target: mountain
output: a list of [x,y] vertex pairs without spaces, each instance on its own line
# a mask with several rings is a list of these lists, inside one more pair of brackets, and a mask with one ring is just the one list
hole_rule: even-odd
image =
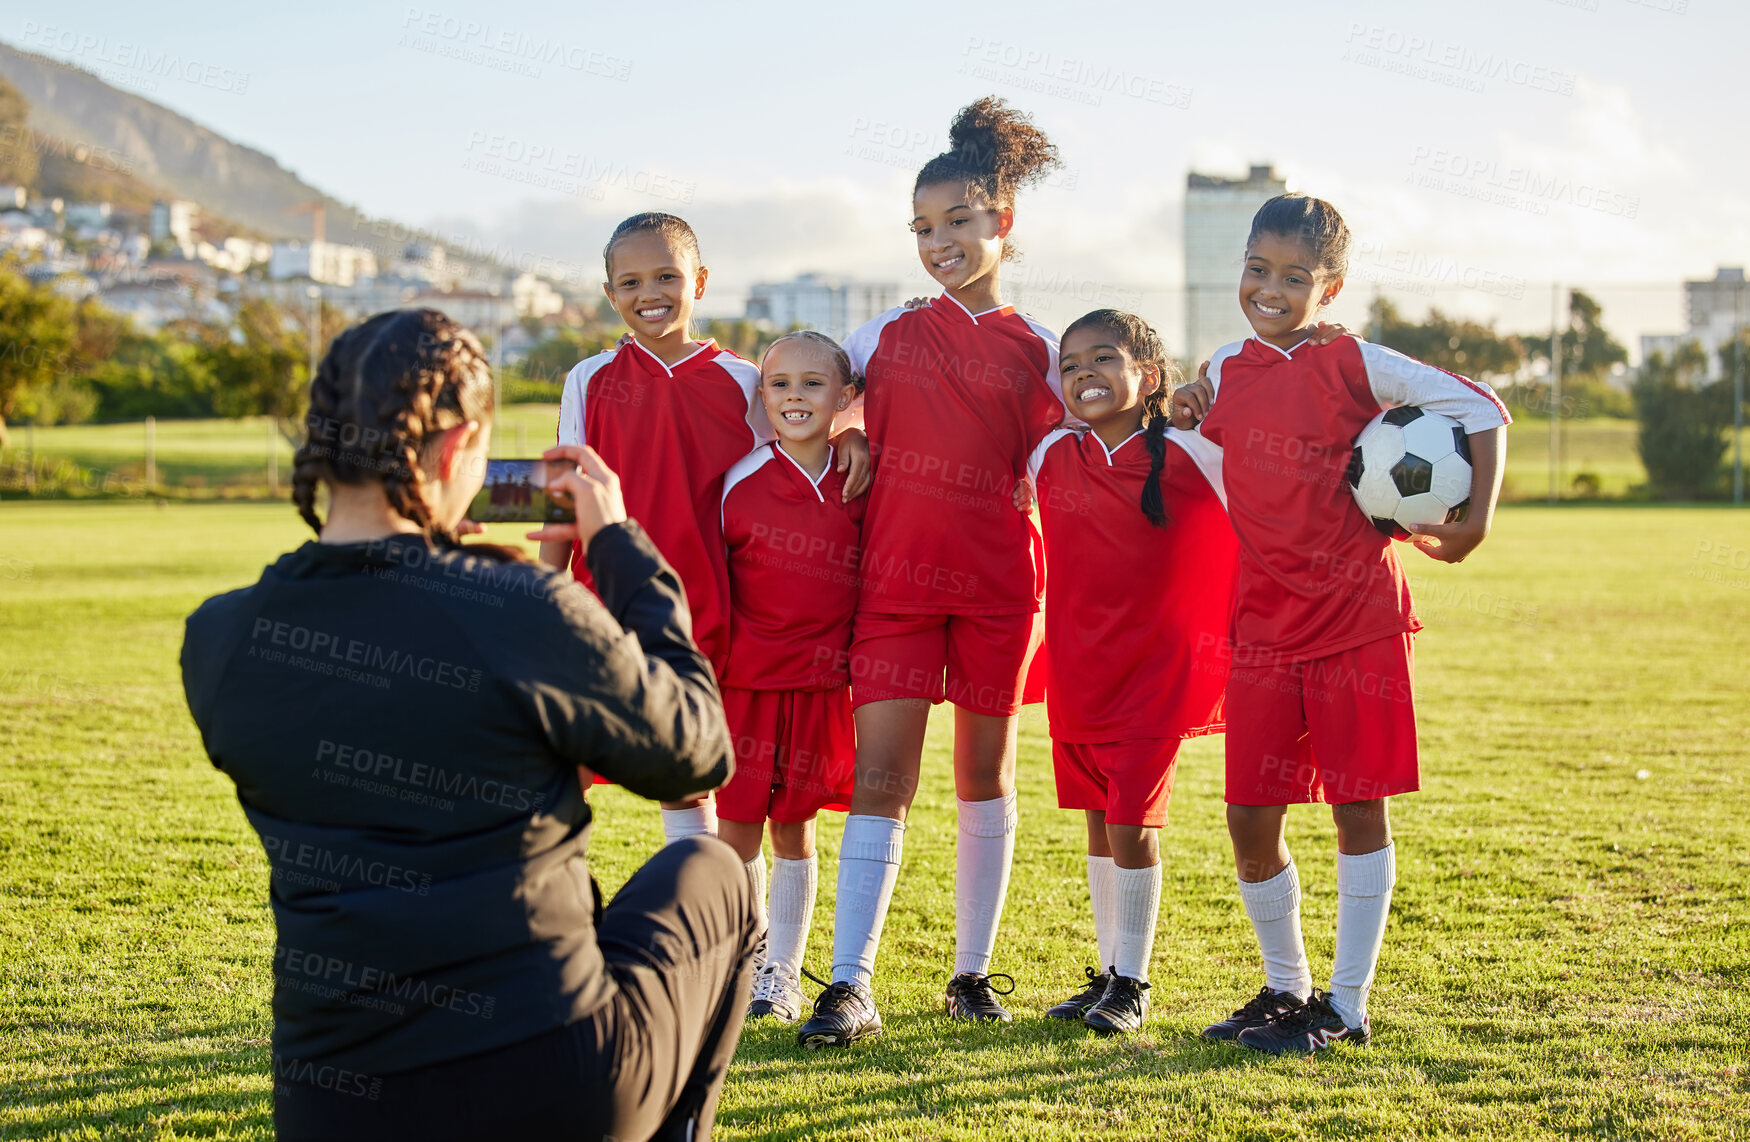
[[77,67],[0,43],[0,72],[30,103],[30,128],[37,134],[91,146],[97,159],[120,156],[131,163],[134,177],[271,237],[308,237],[309,216],[289,213],[290,208],[321,199],[328,204],[330,228],[337,233],[350,228],[353,211],[298,178],[267,154],[235,143],[173,111],[115,87]]

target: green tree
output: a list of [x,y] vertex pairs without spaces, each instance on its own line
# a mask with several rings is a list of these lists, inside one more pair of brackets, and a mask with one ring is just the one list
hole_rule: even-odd
[[1406,320],[1391,301],[1381,296],[1373,301],[1369,310],[1369,339],[1432,365],[1476,379],[1486,380],[1513,374],[1524,364],[1525,349],[1517,337],[1498,334],[1492,325],[1450,316],[1432,307],[1425,321],[1419,323]]
[[193,336],[199,348],[198,359],[211,378],[214,413],[228,417],[263,415],[277,419],[282,433],[293,437],[308,396],[308,319],[295,317],[265,298],[252,298],[242,301],[229,325],[181,326],[181,330]]
[[[1627,350],[1611,336],[1602,324],[1602,305],[1583,291],[1574,290],[1570,292],[1567,323],[1560,336],[1563,380],[1565,385],[1570,377],[1602,378],[1628,359]],[[1532,360],[1548,361],[1550,352],[1549,337],[1528,335],[1525,340]]]
[[76,316],[71,302],[53,289],[37,286],[17,270],[17,262],[10,257],[0,262],[0,448],[10,443],[5,420],[28,409],[36,391],[75,371]]
[[28,127],[29,103],[10,83],[0,78],[0,184],[14,184],[30,187],[34,186],[38,170],[38,155],[35,143],[35,136]]
[[1637,446],[1654,494],[1669,499],[1699,499],[1716,497],[1723,492],[1725,455],[1729,443],[1727,429],[1732,421],[1732,381],[1706,382],[1707,356],[1698,344],[1686,343],[1671,360],[1656,352],[1643,364],[1631,391],[1639,422]]

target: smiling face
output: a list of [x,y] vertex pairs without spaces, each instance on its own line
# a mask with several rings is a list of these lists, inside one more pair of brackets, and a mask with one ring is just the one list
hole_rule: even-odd
[[1259,338],[1286,349],[1304,340],[1303,330],[1314,320],[1319,309],[1336,299],[1344,280],[1316,272],[1317,258],[1304,242],[1291,236],[1264,232],[1248,248],[1239,293],[1243,313]]
[[970,288],[992,275],[1002,259],[1002,244],[1013,223],[1013,209],[996,209],[978,187],[962,182],[943,182],[920,186],[914,197],[914,218],[910,226],[916,237],[919,255],[926,271],[950,293]]
[[678,334],[685,337],[695,301],[703,296],[708,270],[695,264],[690,253],[658,232],[642,231],[626,236],[614,244],[609,256],[610,280],[603,286],[608,300],[638,340],[651,343]]
[[778,341],[766,354],[762,366],[759,394],[773,429],[785,441],[798,444],[830,438],[834,414],[848,406],[853,394],[847,378],[843,377],[834,355],[824,347],[798,339]]
[[1104,427],[1139,429],[1143,421],[1145,399],[1159,390],[1162,380],[1157,370],[1140,366],[1119,344],[1117,332],[1100,324],[1073,329],[1060,344],[1060,372],[1062,393],[1069,410],[1098,430]]

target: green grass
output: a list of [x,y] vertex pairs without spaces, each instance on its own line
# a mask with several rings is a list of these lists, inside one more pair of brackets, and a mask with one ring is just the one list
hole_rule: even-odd
[[[1555,1137],[1689,1139],[1750,1136],[1750,900],[1745,632],[1750,630],[1750,515],[1704,509],[1520,507],[1503,512],[1492,540],[1462,568],[1407,557],[1429,629],[1418,642],[1425,790],[1394,805],[1401,874],[1373,1003],[1376,1043],[1314,1059],[1266,1060],[1194,1035],[1258,986],[1257,954],[1234,891],[1223,823],[1219,740],[1196,742],[1186,753],[1163,846],[1166,874],[1149,1027],[1130,1040],[1100,1040],[1041,1018],[1092,958],[1079,815],[1055,810],[1041,717],[1026,717],[1020,771],[1022,825],[996,968],[1017,975],[1016,1024],[1003,1030],[949,1027],[937,1010],[952,946],[953,803],[943,719],[937,718],[877,979],[888,1036],[843,1053],[801,1054],[783,1027],[749,1029],[721,1106],[721,1138]],[[208,594],[245,583],[304,532],[284,505],[0,505],[0,1138],[267,1138],[271,1132],[268,1058],[271,927],[265,861],[225,779],[206,762],[181,699],[176,664],[182,617]],[[1334,906],[1332,826],[1311,807],[1291,814],[1291,837],[1306,888],[1305,925],[1317,977],[1329,970]],[[656,809],[604,788],[592,860],[610,891],[659,841]],[[826,966],[839,819],[823,828],[822,894],[808,960]]]
[[[264,418],[240,420],[159,421],[155,429],[159,483],[196,496],[262,494],[267,480],[268,424]],[[95,487],[105,472],[117,474],[111,490],[139,492],[144,476],[145,429],[142,422],[35,429],[35,454],[48,462],[68,461],[98,475],[86,482]],[[1621,497],[1647,479],[1635,448],[1636,423],[1632,421],[1598,418],[1563,421],[1562,496],[1573,496],[1572,478],[1582,471],[1598,475],[1604,497]],[[1548,420],[1523,417],[1512,428],[1504,496],[1508,499],[1543,499],[1548,489]],[[491,454],[503,457],[533,456],[552,441],[559,406],[550,404],[507,405],[495,427]],[[13,425],[13,447],[0,452],[0,467],[25,464],[27,429]],[[281,481],[289,479],[293,447],[277,440]]]

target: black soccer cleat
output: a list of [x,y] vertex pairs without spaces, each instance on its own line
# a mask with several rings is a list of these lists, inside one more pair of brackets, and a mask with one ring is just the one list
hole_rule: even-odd
[[879,1036],[884,1030],[872,996],[866,987],[850,981],[839,981],[831,984],[814,1002],[812,1016],[798,1029],[798,1041],[801,1046],[813,1049],[824,1047],[844,1047],[861,1040]]
[[[1003,972],[992,975],[964,972],[951,977],[945,992],[945,1004],[947,1013],[951,1019],[959,1020],[1010,1023],[1013,1015],[996,999],[997,995],[1010,995],[1014,989],[1014,978]],[[995,991],[992,981],[999,978],[1008,981],[1008,988],[1000,992]]]
[[1104,1034],[1128,1033],[1139,1029],[1147,1016],[1149,1006],[1148,991],[1152,985],[1129,977],[1113,974],[1105,994],[1083,1017],[1083,1022],[1097,1032]]
[[1312,1053],[1326,1049],[1336,1042],[1367,1043],[1370,1038],[1370,1023],[1365,1019],[1360,1027],[1348,1027],[1330,1004],[1329,994],[1315,989],[1304,1004],[1275,1018],[1263,1026],[1248,1028],[1237,1036],[1238,1043],[1249,1048],[1274,1054],[1295,1053]]
[[1208,1027],[1202,1033],[1204,1038],[1216,1040],[1236,1040],[1241,1032],[1250,1028],[1261,1027],[1280,1015],[1298,1009],[1303,1002],[1290,993],[1276,991],[1265,985],[1259,993],[1227,1018]]
[[1103,997],[1111,976],[1106,972],[1096,972],[1092,967],[1084,967],[1088,983],[1081,991],[1048,1009],[1046,1015],[1051,1018],[1063,1020],[1078,1020]]

